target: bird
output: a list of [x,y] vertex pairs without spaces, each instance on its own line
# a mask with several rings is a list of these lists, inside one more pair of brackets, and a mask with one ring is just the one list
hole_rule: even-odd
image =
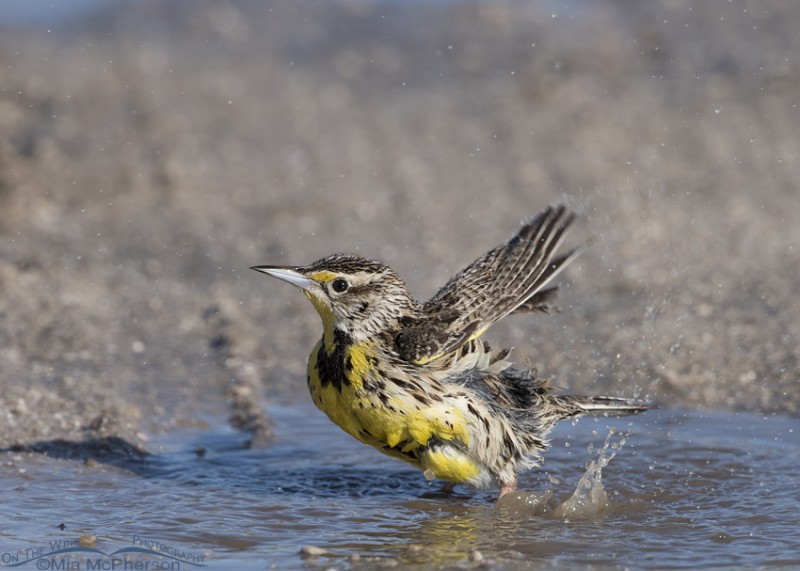
[[652,405],[624,398],[561,395],[533,369],[521,368],[509,360],[510,348],[493,349],[481,336],[493,325],[510,314],[551,313],[558,288],[552,280],[583,251],[581,246],[558,253],[577,215],[562,205],[550,206],[524,224],[510,240],[494,248],[455,275],[426,303],[413,299],[404,281],[387,264],[350,254],[332,254],[306,266],[260,265],[251,268],[297,287],[309,299],[321,318],[323,332],[308,359],[307,382],[314,404],[335,424],[358,440],[420,469],[427,480],[443,480],[443,492],[451,492],[458,483],[481,489],[499,487],[498,499],[517,490],[518,475],[541,464],[549,442],[548,435],[558,421],[588,415],[619,416],[640,413]]

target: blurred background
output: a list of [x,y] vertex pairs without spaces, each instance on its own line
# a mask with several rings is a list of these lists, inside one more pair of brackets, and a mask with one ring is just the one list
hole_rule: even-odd
[[0,6],[0,437],[4,446],[45,439],[116,435],[140,443],[152,432],[245,408],[255,415],[264,404],[305,399],[305,359],[321,332],[317,314],[299,292],[247,269],[261,263],[304,264],[339,250],[386,261],[405,277],[414,295],[424,300],[464,265],[503,240],[547,204],[565,203],[581,214],[568,243],[595,242],[562,276],[559,315],[512,317],[488,333],[491,341],[514,345],[516,358],[569,391],[650,398],[666,406],[780,411],[797,417],[800,402],[798,293],[800,78],[800,8],[781,1],[518,2],[356,0],[272,2],[249,0],[5,1]]

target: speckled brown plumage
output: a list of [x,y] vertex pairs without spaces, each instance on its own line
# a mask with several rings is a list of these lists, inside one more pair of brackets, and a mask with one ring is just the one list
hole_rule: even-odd
[[323,321],[323,336],[312,351],[308,368],[308,384],[314,403],[338,425],[359,440],[422,469],[427,477],[480,486],[499,484],[502,495],[516,488],[517,473],[540,463],[550,431],[558,420],[588,414],[632,414],[648,409],[648,405],[623,399],[558,395],[533,371],[516,368],[507,359],[509,350],[494,350],[479,337],[493,324],[513,312],[547,312],[557,289],[549,283],[578,254],[576,249],[557,254],[575,215],[562,206],[548,208],[522,227],[511,240],[496,247],[457,274],[430,300],[422,305],[411,297],[402,279],[386,265],[357,256],[337,254],[301,267],[261,266],[253,268],[300,287],[318,311]]

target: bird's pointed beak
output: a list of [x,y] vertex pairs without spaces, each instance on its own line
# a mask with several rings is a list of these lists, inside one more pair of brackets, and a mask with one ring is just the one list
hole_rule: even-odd
[[307,291],[317,283],[312,279],[299,272],[296,268],[284,266],[270,266],[265,265],[261,266],[254,266],[250,268],[256,271],[261,272],[289,283]]

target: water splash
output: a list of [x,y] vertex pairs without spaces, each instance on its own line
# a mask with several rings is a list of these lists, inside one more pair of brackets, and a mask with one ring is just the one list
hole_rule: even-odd
[[553,493],[550,489],[542,493],[518,491],[509,493],[498,499],[497,503],[497,507],[504,512],[510,513],[516,516],[545,516],[551,511],[553,502]]
[[[584,473],[579,480],[574,491],[569,498],[560,503],[554,497],[554,492],[550,490],[540,493],[518,491],[506,495],[498,500],[497,506],[504,510],[510,510],[517,515],[534,516],[542,516],[549,519],[578,520],[595,520],[601,518],[609,507],[608,495],[602,483],[602,471],[623,447],[630,433],[622,433],[611,427],[601,449],[594,455],[594,445],[590,443],[587,449],[590,456]],[[558,486],[562,482],[557,478],[548,475],[551,484]]]
[[[609,506],[608,495],[602,483],[602,471],[611,461],[625,444],[630,433],[621,433],[611,427],[602,447],[595,458],[590,459],[586,466],[586,470],[579,480],[573,493],[569,498],[553,509],[552,516],[566,520],[589,520],[601,518]],[[587,448],[591,456],[594,447],[591,443]]]

